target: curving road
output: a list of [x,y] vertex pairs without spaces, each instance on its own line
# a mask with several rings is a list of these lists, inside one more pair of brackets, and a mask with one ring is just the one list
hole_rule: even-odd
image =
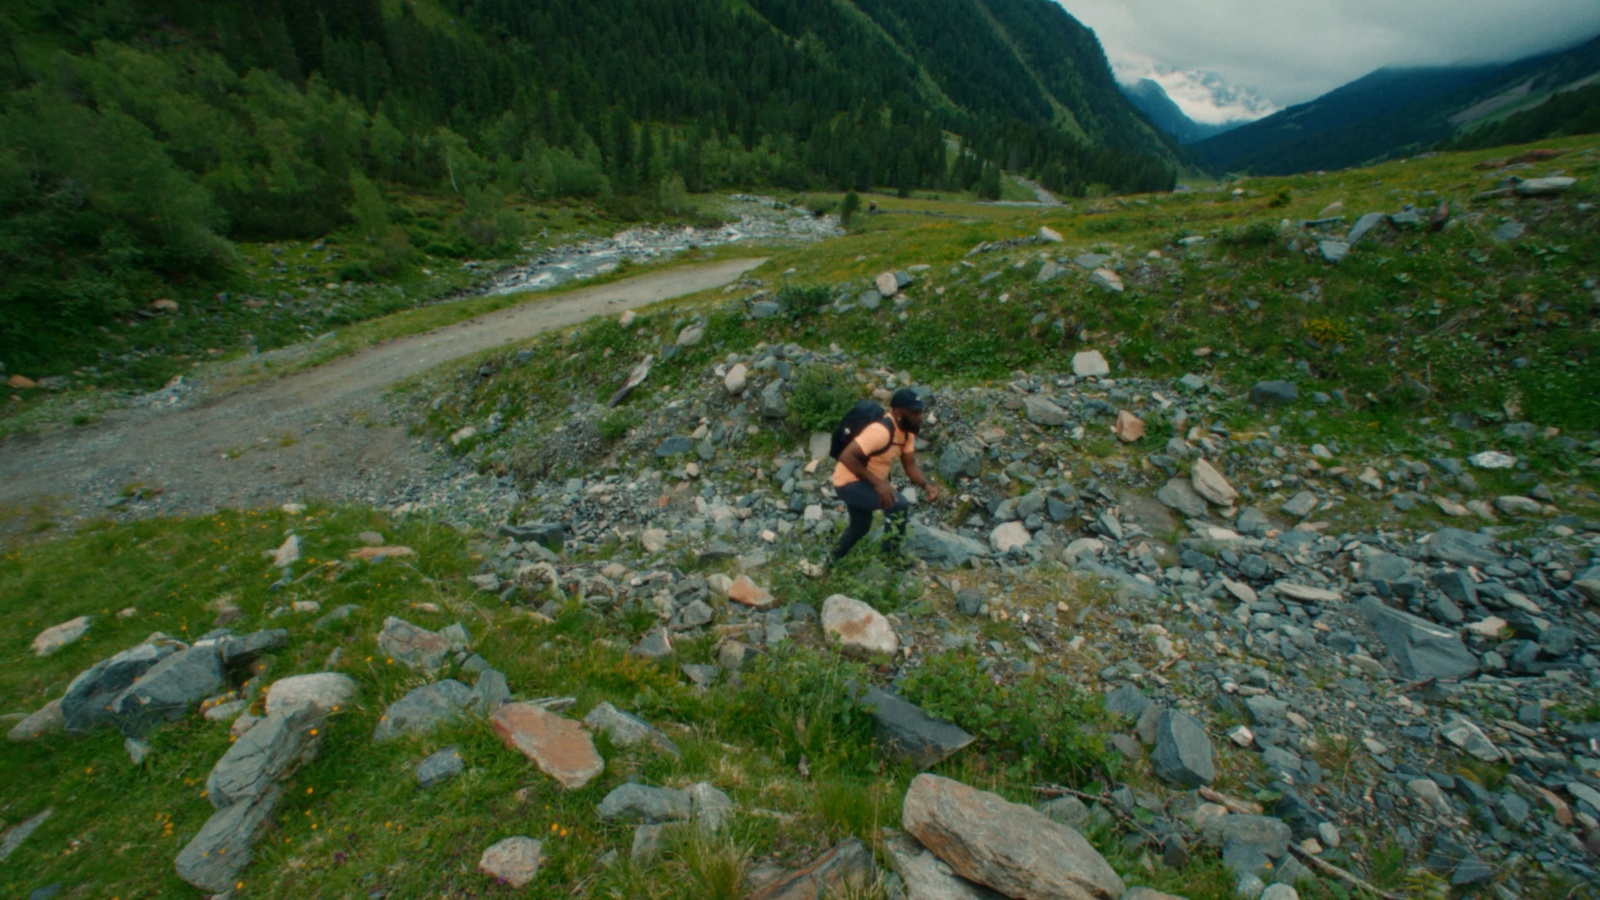
[[173,407],[118,410],[93,425],[16,438],[0,446],[0,508],[46,508],[59,517],[100,513],[130,486],[144,487],[151,498],[129,504],[136,513],[205,513],[221,508],[271,505],[306,498],[379,503],[427,483],[427,475],[443,466],[431,440],[416,438],[392,424],[382,396],[387,387],[446,362],[591,318],[727,285],[766,260],[755,257],[680,268],[534,300],[441,329],[377,345],[311,369]]

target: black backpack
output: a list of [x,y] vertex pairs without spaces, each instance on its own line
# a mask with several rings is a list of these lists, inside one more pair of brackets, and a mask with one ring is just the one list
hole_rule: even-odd
[[894,421],[879,404],[868,400],[864,400],[856,403],[844,416],[832,434],[829,456],[837,460],[853,440],[860,435],[867,426],[880,421],[890,430],[890,444],[869,456],[875,456],[887,451],[892,445],[895,428]]

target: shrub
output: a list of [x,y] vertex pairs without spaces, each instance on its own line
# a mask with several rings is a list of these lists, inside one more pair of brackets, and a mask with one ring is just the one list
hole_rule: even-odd
[[1086,781],[1095,768],[1113,766],[1113,758],[1105,752],[1096,726],[1102,715],[1098,698],[1071,687],[1060,672],[1037,673],[1006,683],[979,668],[977,656],[963,653],[948,653],[931,656],[899,684],[902,695],[934,716],[954,722],[976,736],[986,752],[1007,761],[1006,774],[1015,779],[1043,779],[1068,783]]
[[844,196],[839,215],[841,226],[848,227],[855,214],[859,211],[861,204],[859,195],[854,191],[850,191]]
[[831,431],[859,398],[856,385],[841,371],[825,365],[813,365],[802,369],[795,381],[794,387],[788,401],[791,421],[798,427],[807,431]]
[[1220,243],[1235,248],[1255,248],[1271,246],[1278,240],[1278,230],[1275,224],[1266,220],[1255,220],[1236,228],[1225,228],[1220,237]]
[[621,439],[634,427],[638,424],[638,418],[634,411],[624,408],[610,410],[599,422],[597,428],[600,437],[608,443],[613,443]]
[[795,318],[805,318],[819,313],[831,302],[832,296],[831,291],[826,286],[812,286],[808,287],[788,286],[779,291],[776,300]]

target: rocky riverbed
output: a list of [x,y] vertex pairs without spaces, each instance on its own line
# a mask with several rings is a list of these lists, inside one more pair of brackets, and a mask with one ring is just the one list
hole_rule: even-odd
[[717,227],[680,227],[641,226],[608,237],[557,247],[497,277],[487,293],[506,294],[545,289],[614,272],[624,261],[637,264],[668,257],[688,250],[763,240],[814,241],[843,234],[836,217],[818,215],[767,197],[732,194],[725,203],[725,213],[738,219]]

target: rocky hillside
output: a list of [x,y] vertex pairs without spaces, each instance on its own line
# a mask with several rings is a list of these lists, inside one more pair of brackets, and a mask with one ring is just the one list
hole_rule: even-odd
[[[574,895],[605,897],[1097,897],[1576,896],[1600,878],[1600,708],[1593,702],[1600,651],[1600,438],[1594,418],[1535,392],[1583,359],[1592,239],[1570,226],[1592,214],[1593,148],[1571,143],[1516,161],[1467,158],[1361,173],[1350,182],[1250,181],[1214,193],[998,214],[885,202],[860,235],[789,251],[722,293],[596,321],[415,380],[396,402],[462,468],[379,511],[303,505],[203,517],[107,523],[0,557],[0,630],[15,659],[0,675],[14,723],[2,763],[29,776],[0,788],[6,890],[259,896]],[[822,564],[843,517],[819,432],[850,402],[907,385],[932,404],[918,452],[950,496],[914,505],[910,564],[863,546],[837,565]],[[1532,371],[1495,405],[1468,370],[1385,387],[1360,371],[1439,350],[1430,340],[1470,342],[1497,378]]]

